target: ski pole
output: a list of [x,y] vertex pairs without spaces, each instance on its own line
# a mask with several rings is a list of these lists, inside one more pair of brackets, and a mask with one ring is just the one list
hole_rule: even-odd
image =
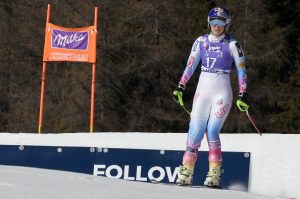
[[[182,93],[178,91],[174,91],[172,97],[174,101],[178,104],[179,104],[180,108],[181,106],[185,112],[190,115],[191,114],[190,111],[185,108],[182,97]],[[177,96],[177,99],[174,97]]]
[[254,128],[256,129],[257,133],[259,133],[259,135],[263,135],[262,134],[255,123],[253,119],[250,115],[248,109],[251,107],[244,102],[240,100],[237,100],[236,105],[237,103],[237,106],[241,112],[245,112],[249,120]]
[[259,132],[260,137],[262,134],[258,128],[257,127],[253,119],[250,115],[248,111],[248,109],[245,111],[248,118],[251,123],[256,130],[258,134]]

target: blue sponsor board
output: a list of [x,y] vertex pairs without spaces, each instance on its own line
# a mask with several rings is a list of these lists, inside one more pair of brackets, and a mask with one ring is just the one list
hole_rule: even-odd
[[[76,172],[121,179],[141,181],[147,182],[154,181],[165,183],[173,183],[176,181],[178,168],[182,160],[183,151],[165,150],[126,149],[110,148],[82,147],[33,146],[32,146],[0,145],[0,164],[5,165],[24,166],[51,169]],[[224,173],[222,175],[222,188],[235,190],[248,191],[250,152],[222,152]],[[208,169],[208,152],[199,151],[198,160],[195,169],[193,185],[203,185]]]

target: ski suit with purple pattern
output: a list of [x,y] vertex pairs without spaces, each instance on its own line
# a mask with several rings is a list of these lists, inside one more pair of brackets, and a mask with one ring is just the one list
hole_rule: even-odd
[[211,34],[208,34],[201,36],[195,40],[185,69],[179,83],[185,85],[186,85],[201,61],[201,72],[194,97],[187,140],[187,150],[183,158],[183,163],[194,163],[198,156],[194,153],[189,152],[192,151],[197,151],[206,132],[207,135],[209,150],[209,162],[220,163],[222,162],[221,150],[221,143],[219,134],[232,105],[232,90],[230,80],[230,73],[234,62],[237,71],[239,88],[239,92],[246,92],[247,82],[244,53],[240,43],[229,35],[225,33],[218,37]]

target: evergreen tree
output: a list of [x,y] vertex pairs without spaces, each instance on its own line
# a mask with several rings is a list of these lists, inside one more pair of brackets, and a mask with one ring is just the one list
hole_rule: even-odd
[[[38,126],[39,104],[42,62],[47,3],[51,3],[51,22],[64,27],[82,27],[92,25],[94,16],[94,5],[99,7],[97,54],[97,68],[95,106],[95,131],[185,132],[188,128],[189,116],[174,103],[171,97],[172,90],[176,87],[184,69],[194,40],[201,35],[207,33],[207,13],[214,6],[224,6],[232,12],[232,24],[228,32],[240,41],[245,51],[248,74],[248,90],[250,97],[250,111],[263,132],[296,133],[300,132],[299,103],[300,74],[299,63],[299,19],[300,3],[289,0],[281,1],[259,0],[255,1],[247,0],[236,1],[230,0],[207,1],[187,0],[183,1],[169,0],[95,0],[83,1],[69,0],[59,1],[55,0],[47,1],[34,0],[32,1],[0,1],[0,12],[2,19],[0,23],[0,34],[2,41],[0,71],[0,131],[19,132],[36,132]],[[44,132],[71,132],[88,131],[89,123],[89,108],[91,76],[90,63],[47,63],[44,128]],[[244,114],[238,111],[234,104],[222,132],[255,132]],[[186,107],[191,108],[200,70],[200,66],[189,82],[184,97]],[[235,98],[237,95],[237,78],[236,71],[232,71],[231,78]]]

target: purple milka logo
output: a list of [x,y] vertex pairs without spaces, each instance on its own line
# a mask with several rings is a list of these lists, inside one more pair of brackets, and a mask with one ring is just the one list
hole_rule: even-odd
[[65,31],[54,29],[53,28],[52,37],[52,48],[61,48],[65,49],[82,50],[87,50],[88,42],[88,33],[87,31],[83,32],[77,32]]

